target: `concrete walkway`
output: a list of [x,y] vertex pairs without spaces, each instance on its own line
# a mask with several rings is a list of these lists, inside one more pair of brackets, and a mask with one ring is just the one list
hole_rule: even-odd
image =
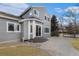
[[71,43],[70,43],[72,39],[71,38],[59,37],[53,37],[51,38],[47,41],[42,43],[38,43],[40,44],[39,48],[44,50],[48,52],[50,54],[48,55],[59,56],[79,56],[79,51],[78,51],[72,47]]

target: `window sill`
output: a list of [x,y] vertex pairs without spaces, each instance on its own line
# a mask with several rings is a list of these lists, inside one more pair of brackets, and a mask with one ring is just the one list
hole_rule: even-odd
[[46,34],[51,34],[49,33],[43,33]]
[[6,32],[12,33],[21,32],[19,31],[8,31]]

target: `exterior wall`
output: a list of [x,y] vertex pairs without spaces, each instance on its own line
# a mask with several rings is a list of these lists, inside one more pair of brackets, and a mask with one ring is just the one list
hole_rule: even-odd
[[[39,13],[39,17],[40,21],[42,21],[43,22],[42,27],[42,36],[45,37],[50,37],[50,32],[51,34],[50,30],[51,32],[51,25],[50,18],[51,20],[50,15],[48,15],[44,7],[33,7],[33,10],[37,10],[41,13]],[[49,28],[49,33],[45,33],[45,30],[44,32],[45,28]],[[48,17],[49,17],[49,22],[47,18],[45,21],[45,16]],[[37,16],[34,15],[34,12],[33,14],[36,18]],[[37,18],[37,20],[38,20],[38,19]]]
[[20,41],[20,32],[7,32],[7,22],[13,22],[18,23],[16,21],[5,19],[0,18],[0,42],[4,41],[8,41],[13,40]]
[[[43,33],[42,31],[43,37],[50,37],[51,29],[51,25],[50,21],[44,20],[43,27],[42,26],[43,30]],[[45,28],[49,28],[49,33],[45,33]]]
[[[12,41],[10,40],[15,41],[20,41],[20,39],[24,39],[24,40],[28,39],[29,36],[28,35],[29,29],[28,31],[29,26],[28,25],[28,21],[25,21],[21,23],[21,32],[7,32],[7,22],[11,22],[18,23],[18,21],[16,20],[12,20],[8,19],[0,18],[0,42],[7,41]],[[50,30],[50,21],[46,20],[45,19],[46,11],[44,7],[34,7],[24,15],[23,18],[28,19],[29,19],[29,13],[32,13],[31,17],[32,16],[36,18],[36,19],[41,21],[44,22],[40,24],[42,24],[42,36],[45,37],[50,37],[50,32],[49,30],[49,33],[45,33],[44,30],[47,26],[49,29]],[[34,14],[34,10],[38,10],[40,13],[39,12],[39,17]],[[36,22],[38,24],[41,22]],[[48,17],[49,17],[49,16],[48,15]],[[34,18],[33,17],[33,19],[34,19]],[[34,32],[33,33],[34,35]],[[35,32],[35,34],[36,34],[36,33]]]
[[[49,17],[50,18],[50,16],[48,15],[44,7],[32,7],[31,10],[30,10],[23,16],[22,17],[26,19],[28,18],[29,19],[31,17],[35,17],[35,19],[36,19],[43,22],[42,27],[42,36],[45,37],[50,37],[50,33],[51,27],[50,28],[51,22],[50,24],[50,20],[49,18],[49,22],[48,20],[45,20],[45,16]],[[34,10],[40,11],[39,12],[39,17],[34,14]],[[44,31],[47,26],[49,29],[49,33],[45,33],[45,31]],[[32,14],[29,18],[29,14],[32,13]]]

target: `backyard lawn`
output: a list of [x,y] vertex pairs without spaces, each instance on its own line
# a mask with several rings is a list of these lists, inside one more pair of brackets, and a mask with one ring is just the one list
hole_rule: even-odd
[[72,45],[75,49],[79,50],[79,38],[75,38],[77,39],[72,40]]
[[1,46],[0,49],[0,56],[45,56],[49,54],[44,51],[39,49],[40,48],[35,48],[31,46],[21,45],[17,46],[6,46],[8,47]]

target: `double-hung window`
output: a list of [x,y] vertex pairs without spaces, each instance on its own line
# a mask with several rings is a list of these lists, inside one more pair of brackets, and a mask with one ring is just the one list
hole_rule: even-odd
[[7,22],[7,32],[20,32],[20,24],[11,22]]

